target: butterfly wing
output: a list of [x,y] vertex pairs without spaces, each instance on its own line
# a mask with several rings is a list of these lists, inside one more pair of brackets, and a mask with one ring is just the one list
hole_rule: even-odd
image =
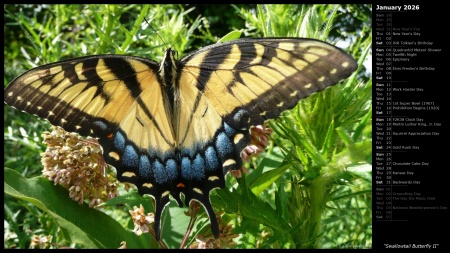
[[207,98],[221,117],[228,121],[230,117],[235,116],[236,111],[245,110],[249,118],[247,125],[258,125],[269,119],[276,117],[282,112],[295,106],[299,100],[328,87],[351,75],[357,69],[357,63],[353,58],[338,48],[327,43],[311,39],[289,38],[264,38],[260,39],[242,39],[225,43],[212,45],[204,48],[184,58],[185,71],[199,77],[196,86]]
[[[86,136],[98,137],[102,147],[105,160],[117,169],[117,178],[123,182],[131,182],[137,186],[141,194],[147,193],[153,196],[156,202],[155,226],[158,231],[161,212],[169,200],[168,192],[178,192],[171,181],[179,178],[178,168],[173,163],[175,156],[175,141],[169,117],[170,113],[166,109],[163,100],[163,94],[158,78],[159,65],[153,61],[142,58],[113,55],[102,55],[77,58],[37,67],[16,78],[5,90],[4,97],[5,102],[16,108],[49,120],[54,125],[60,126],[69,131],[74,131]],[[179,197],[179,192],[173,195]]]
[[210,191],[215,188],[224,186],[224,175],[227,171],[240,169],[242,165],[240,153],[250,142],[249,127],[263,123],[266,120],[276,117],[282,112],[295,106],[299,100],[328,87],[351,75],[356,70],[357,65],[354,59],[341,50],[329,44],[312,39],[284,38],[266,39],[242,39],[205,47],[181,59],[182,72],[180,76],[180,108],[177,138],[182,151],[181,178],[187,188],[182,190],[186,197],[186,204],[193,199],[202,203],[209,215],[213,233],[218,236],[218,225],[209,200]]

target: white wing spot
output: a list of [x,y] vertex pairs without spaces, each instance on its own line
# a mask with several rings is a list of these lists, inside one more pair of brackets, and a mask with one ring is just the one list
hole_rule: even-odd
[[198,188],[193,188],[194,191],[202,195],[203,195],[203,192]]
[[325,76],[321,76],[318,80],[319,82],[323,82],[325,80]]
[[297,90],[293,92],[289,95],[292,97],[295,97],[297,95],[298,91]]
[[136,174],[132,172],[126,172],[122,173],[122,176],[125,177],[131,178],[136,176]]
[[267,111],[264,111],[260,113],[260,116],[265,116],[266,112]]
[[211,176],[207,178],[209,179],[207,180],[212,181],[219,180],[219,177],[215,176]]
[[61,124],[63,124],[67,123],[67,119],[66,121],[63,117],[61,120]]
[[244,136],[244,135],[240,133],[238,134],[234,137],[234,144],[240,143],[239,142]]
[[37,110],[42,110],[44,108],[41,106],[37,106]]
[[237,162],[233,159],[229,159],[227,160],[223,163],[223,167],[229,166],[234,164]]
[[116,160],[117,161],[121,160],[120,159],[120,157],[118,153],[116,152],[110,152],[108,155],[112,158]]
[[284,104],[284,102],[279,102],[281,103],[277,104],[277,107],[282,107]]
[[310,84],[307,84],[303,87],[306,89],[307,89],[311,88],[312,84],[313,83],[308,83]]
[[48,117],[56,115],[52,112],[52,111],[48,111]]
[[336,74],[337,73],[337,69],[335,68],[331,70],[330,73],[331,74]]
[[151,183],[144,183],[142,186],[150,189],[154,187],[153,186]]
[[349,66],[349,62],[343,62],[342,65],[344,68],[348,67]]
[[162,193],[161,197],[165,197],[165,196],[169,195],[170,192],[168,191],[166,191]]

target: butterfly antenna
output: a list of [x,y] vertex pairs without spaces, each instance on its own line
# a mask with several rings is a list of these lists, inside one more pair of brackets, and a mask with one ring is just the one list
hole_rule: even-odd
[[159,34],[157,30],[153,28],[148,20],[144,17],[145,22],[146,22],[149,26],[155,33],[160,39],[163,43],[164,45],[168,45],[167,44],[164,40]]

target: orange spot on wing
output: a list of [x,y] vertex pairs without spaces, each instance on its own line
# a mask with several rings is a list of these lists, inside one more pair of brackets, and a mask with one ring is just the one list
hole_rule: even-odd
[[177,188],[183,188],[186,186],[184,184],[180,182],[177,186]]

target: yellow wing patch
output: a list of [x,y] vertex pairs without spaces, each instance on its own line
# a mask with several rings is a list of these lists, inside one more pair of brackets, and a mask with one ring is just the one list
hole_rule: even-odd
[[180,80],[180,105],[179,112],[177,116],[179,120],[178,123],[176,138],[180,147],[193,148],[196,144],[201,146],[212,139],[217,130],[221,127],[222,120],[214,106],[210,104],[206,97],[202,95],[200,91],[195,88],[195,85],[198,80],[195,74],[185,70],[181,75]]

